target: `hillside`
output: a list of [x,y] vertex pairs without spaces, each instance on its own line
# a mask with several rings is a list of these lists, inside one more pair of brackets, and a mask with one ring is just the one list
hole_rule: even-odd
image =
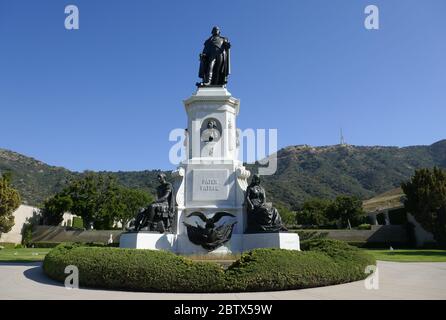
[[36,205],[48,196],[60,190],[65,185],[66,181],[76,174],[64,168],[50,166],[42,162],[15,152],[0,149],[0,173],[7,171],[11,171],[13,175],[13,186],[19,190],[23,204]]
[[[12,183],[14,187],[18,189],[22,198],[22,202],[29,205],[38,206],[45,199],[61,190],[66,184],[71,179],[81,175],[81,173],[70,171],[64,168],[51,166],[33,158],[25,156],[15,152],[3,149],[0,149],[0,173],[8,171],[12,173],[13,180]],[[153,193],[157,185],[156,175],[161,171],[158,170],[147,171],[131,172],[99,172],[103,174],[109,174],[115,176],[120,183],[130,187],[142,189],[147,191]]]
[[404,193],[401,188],[396,188],[383,193],[378,195],[374,197],[363,202],[363,207],[366,212],[372,212],[381,210],[385,209],[398,207],[403,205]]
[[[446,139],[428,146],[415,146],[400,148],[396,147],[336,145],[323,147],[299,146],[291,146],[278,151],[278,169],[275,175],[264,177],[264,184],[269,200],[279,202],[292,208],[298,208],[303,201],[311,197],[332,198],[340,194],[356,195],[363,199],[369,199],[376,195],[398,187],[402,181],[407,180],[417,168],[438,166],[446,168]],[[23,201],[31,205],[38,205],[42,200],[61,189],[68,179],[80,174],[72,172],[63,168],[50,166],[39,161],[11,151],[0,149],[0,172],[10,170],[13,174],[13,184],[21,193]],[[136,172],[103,172],[101,173],[115,175],[119,182],[127,186],[141,188],[153,193],[156,184],[156,175],[160,170],[147,170]],[[256,165],[247,165],[252,172],[256,172]]]
[[412,146],[403,148],[374,146],[373,147],[361,146],[340,145],[323,147],[299,146],[291,146],[278,151],[278,168],[275,175],[264,178],[265,186],[270,198],[288,205],[293,208],[297,208],[306,199],[313,197],[332,198],[340,194],[356,195],[362,199],[368,199],[376,195],[400,186],[401,182],[407,180],[417,168],[438,166],[446,169],[446,139],[429,146]]

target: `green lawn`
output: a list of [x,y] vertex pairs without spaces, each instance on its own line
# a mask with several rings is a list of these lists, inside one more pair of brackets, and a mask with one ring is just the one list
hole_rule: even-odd
[[385,250],[379,250],[371,249],[366,251],[374,255],[377,260],[387,261],[402,262],[446,262],[446,250],[439,250],[417,249],[410,249],[394,250],[392,251],[387,249]]
[[42,248],[23,248],[19,249],[0,249],[0,262],[29,262],[42,261],[46,254],[52,249]]

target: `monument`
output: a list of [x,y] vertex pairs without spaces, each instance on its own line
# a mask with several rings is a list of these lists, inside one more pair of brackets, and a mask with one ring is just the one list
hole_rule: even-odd
[[230,70],[230,41],[220,35],[220,28],[214,27],[210,38],[205,41],[203,51],[200,55],[199,77],[203,80],[197,84],[197,92],[183,102],[188,119],[185,144],[187,157],[173,174],[176,182],[172,185],[166,182],[165,176],[159,177],[160,185],[157,191],[157,200],[138,215],[133,231],[121,234],[120,246],[124,248],[159,249],[184,254],[215,254],[238,253],[256,248],[283,248],[293,250],[300,250],[298,233],[288,233],[281,220],[279,211],[266,201],[265,191],[260,184],[260,176],[254,175],[249,185],[248,180],[251,174],[238,159],[240,150],[236,125],[236,119],[240,110],[240,101],[231,95],[226,87]]

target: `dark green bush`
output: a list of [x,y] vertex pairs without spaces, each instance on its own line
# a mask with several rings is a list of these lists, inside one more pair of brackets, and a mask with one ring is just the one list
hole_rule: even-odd
[[84,223],[82,218],[80,217],[73,217],[72,224],[72,228],[79,229],[83,229],[84,227]]
[[[75,245],[89,247],[119,247],[119,243],[106,244],[102,242],[65,242],[62,244],[69,245]],[[35,242],[30,245],[31,246],[35,248],[54,248],[63,243],[59,242],[46,242],[40,241],[42,242]]]
[[366,248],[367,246],[367,242],[365,241],[348,241],[347,243],[348,245],[360,248]]
[[59,243],[61,242],[34,242],[29,245],[30,247],[39,248],[54,248],[61,244]]
[[313,230],[297,230],[297,232],[299,236],[300,241],[304,241],[316,239],[322,239],[327,237],[329,233],[328,232]]
[[361,224],[356,228],[359,230],[371,230],[371,225],[366,223],[362,224]]
[[16,243],[2,242],[0,242],[0,246],[1,246],[6,249],[14,249],[16,245]]
[[298,233],[300,241],[300,245],[302,250],[306,250],[307,246],[307,242],[308,243],[313,240],[320,239],[326,239],[329,233],[327,232],[323,232],[316,230],[297,230]]
[[27,223],[23,225],[22,234],[22,242],[21,244],[25,247],[26,247],[30,246],[32,238],[32,233],[33,227],[31,223]]
[[224,270],[216,264],[208,262],[195,262],[168,252],[161,251],[94,247],[82,247],[76,244],[70,245],[65,244],[53,249],[45,258],[43,267],[45,272],[52,278],[61,281],[65,280],[64,268],[68,265],[75,265],[79,268],[80,285],[105,288],[124,289],[139,291],[198,292],[205,292],[222,291],[224,287]]
[[165,251],[89,247],[85,247],[75,244],[63,244],[52,250],[45,258],[43,266],[45,273],[54,279],[61,281],[65,280],[64,268],[68,265],[76,265],[79,269],[80,285],[83,286],[141,291],[182,292],[233,292],[296,289],[338,284],[363,279],[368,275],[364,273],[366,265],[376,264],[374,258],[363,251],[338,241],[337,240],[312,240],[308,242],[308,251],[294,251],[279,249],[257,249],[245,254],[226,270],[213,262],[197,262]]

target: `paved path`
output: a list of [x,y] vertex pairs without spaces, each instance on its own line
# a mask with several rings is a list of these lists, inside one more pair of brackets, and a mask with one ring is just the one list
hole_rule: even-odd
[[80,289],[68,290],[58,283],[49,279],[43,274],[40,263],[0,263],[0,299],[165,299],[196,300],[205,299],[209,300],[266,299],[270,300],[283,299],[446,299],[446,263],[410,263],[378,262],[379,278],[379,290],[367,290],[363,281],[334,286],[299,290],[255,293],[203,294],[185,294],[151,293],[98,290],[92,289]]

